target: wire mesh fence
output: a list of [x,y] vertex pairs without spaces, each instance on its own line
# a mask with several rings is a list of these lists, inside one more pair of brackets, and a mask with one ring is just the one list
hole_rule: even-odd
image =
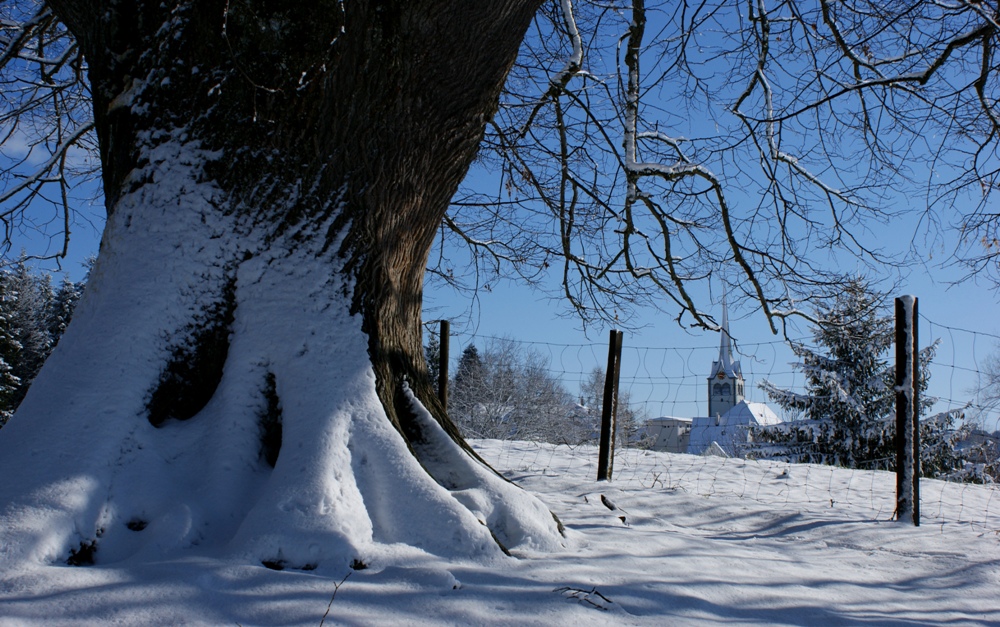
[[[1000,335],[954,327],[920,316],[920,339],[923,346],[937,345],[928,367],[930,378],[927,397],[934,400],[929,413],[961,412],[965,420],[988,434],[1000,429]],[[707,415],[707,375],[713,361],[719,354],[719,340],[709,337],[702,343],[680,347],[630,345],[627,337],[622,347],[620,388],[637,414],[646,419],[664,416],[689,417]],[[586,340],[576,343],[532,342],[514,338],[475,334],[457,334],[452,337],[452,361],[457,362],[461,348],[473,345],[484,346],[500,341],[515,344],[539,355],[546,365],[546,374],[561,382],[568,396],[579,402],[580,392],[595,369],[603,368],[607,358],[607,344],[602,341]],[[794,365],[797,359],[784,340],[733,344],[746,382],[746,396],[748,401],[769,402],[759,385],[765,380],[794,393],[807,393],[805,377]],[[771,408],[784,420],[798,417],[773,404]],[[879,468],[887,460],[873,459],[868,467]],[[809,337],[798,340],[809,345]]]
[[[652,489],[680,489],[699,494],[717,494],[752,499],[773,481],[783,482],[782,496],[790,502],[835,507],[840,503],[865,508],[874,519],[889,517],[895,508],[895,459],[889,456],[855,460],[854,469],[814,464],[786,464],[778,460],[734,458],[709,461],[695,455],[674,455],[644,450],[651,442],[640,434],[620,441],[614,463],[614,478]],[[922,346],[935,345],[935,352],[926,369],[931,378],[926,397],[935,400],[928,414],[950,412],[967,426],[960,444],[970,462],[982,463],[984,454],[996,457],[998,392],[990,385],[1000,379],[998,355],[1000,335],[952,327],[921,315],[919,332]],[[631,346],[626,339],[622,351],[619,389],[640,426],[649,419],[669,416],[689,419],[707,414],[708,373],[721,348],[710,336],[700,345],[679,347]],[[511,338],[459,334],[451,336],[453,371],[462,347],[503,342],[534,354],[545,364],[545,375],[560,383],[570,404],[580,406],[594,403],[583,390],[607,361],[607,343],[587,340],[576,343],[529,342]],[[927,523],[962,522],[995,531],[1000,530],[1000,496],[995,485],[965,485],[944,491],[942,482],[923,479],[921,490],[921,511]],[[565,446],[577,467],[559,470],[595,474],[597,460],[596,423],[588,430],[549,431],[541,442],[525,442],[513,431],[493,463],[506,471],[550,472],[546,459],[554,454],[553,445]],[[796,359],[784,341],[734,344],[736,356],[742,364],[747,400],[768,401],[759,385],[765,380],[797,393],[807,394],[806,379],[794,365]],[[799,418],[773,407],[783,420]],[[600,406],[588,416],[595,422],[600,414]],[[467,431],[469,438],[483,435]],[[580,413],[566,419],[580,420]]]
[[936,411],[963,410],[967,419],[983,431],[992,432],[1000,429],[1000,341],[1000,335],[955,327],[920,316],[921,335],[938,342],[938,347],[929,365],[935,384],[934,395],[937,400]]

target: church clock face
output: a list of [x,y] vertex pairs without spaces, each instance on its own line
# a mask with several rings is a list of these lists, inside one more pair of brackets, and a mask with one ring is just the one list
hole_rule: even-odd
[[725,378],[725,374],[723,372],[719,372],[717,375],[717,377],[719,380],[723,380]]

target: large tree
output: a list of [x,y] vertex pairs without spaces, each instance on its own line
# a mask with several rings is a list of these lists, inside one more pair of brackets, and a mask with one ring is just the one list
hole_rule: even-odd
[[[3,167],[6,236],[16,233],[33,201],[51,197],[64,219],[54,223],[67,235],[72,146],[96,136],[108,221],[88,289],[63,339],[0,438],[2,464],[32,470],[21,485],[4,485],[0,557],[9,560],[61,560],[110,559],[195,545],[217,547],[272,564],[361,563],[377,558],[382,543],[408,543],[438,552],[489,554],[507,546],[557,547],[559,527],[543,506],[493,475],[468,449],[432,391],[421,351],[420,314],[424,274],[439,226],[446,240],[430,267],[433,275],[456,282],[465,274],[451,263],[453,236],[493,269],[512,269],[528,279],[560,267],[562,291],[580,314],[615,319],[635,303],[668,301],[673,313],[711,328],[696,287],[726,268],[730,291],[755,298],[771,321],[800,312],[817,285],[834,279],[815,247],[879,259],[867,221],[887,218],[883,203],[923,178],[936,201],[970,189],[982,190],[985,208],[997,169],[995,10],[986,2],[710,2],[669,4],[648,13],[644,3],[507,0],[479,3],[420,0],[177,0],[23,0],[3,5],[4,138],[34,147],[16,166]],[[455,194],[479,149],[491,195]],[[435,520],[433,533],[413,520]]]
[[[805,377],[805,391],[801,393],[779,387],[766,379],[759,385],[770,398],[785,410],[803,419],[761,429],[755,436],[755,441],[773,441],[797,462],[825,463],[847,467],[885,467],[895,448],[888,431],[895,400],[892,384],[893,372],[887,361],[887,353],[892,345],[892,319],[885,314],[885,296],[876,292],[862,278],[848,278],[833,307],[816,316],[824,323],[813,328],[814,347],[794,341],[791,348],[801,361],[792,365]],[[920,388],[925,390],[928,379],[924,376]]]
[[370,564],[380,543],[408,543],[436,552],[486,556],[513,547],[551,548],[560,544],[559,524],[543,506],[478,463],[434,398],[422,356],[420,315],[423,274],[434,233],[472,160],[538,0],[489,2],[189,2],[56,0],[39,9],[39,17],[55,12],[71,31],[87,60],[108,220],[87,293],[43,375],[3,433],[0,456],[6,466],[38,465],[29,485],[4,485],[4,560],[17,560],[116,559],[155,548],[222,544],[250,559],[293,566]]

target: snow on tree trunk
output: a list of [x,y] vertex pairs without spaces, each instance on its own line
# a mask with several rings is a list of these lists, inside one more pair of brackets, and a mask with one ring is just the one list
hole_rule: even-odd
[[6,478],[0,490],[0,558],[9,563],[105,562],[199,550],[220,551],[244,560],[298,568],[385,563],[391,546],[407,545],[438,554],[494,559],[506,548],[551,550],[562,544],[559,524],[539,501],[496,476],[469,450],[433,394],[422,356],[420,316],[423,272],[435,229],[470,163],[537,0],[474,5],[446,2],[288,2],[278,8],[263,2],[104,3],[64,0],[51,3],[76,34],[89,58],[109,215],[98,260],[72,322],[18,412],[0,434],[0,459]]

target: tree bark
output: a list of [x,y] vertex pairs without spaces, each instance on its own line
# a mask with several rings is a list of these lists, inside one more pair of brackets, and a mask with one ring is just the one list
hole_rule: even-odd
[[[474,3],[450,1],[186,1],[181,3],[50,0],[88,57],[109,218],[96,267],[74,321],[0,443],[9,463],[32,463],[23,456],[72,439],[80,448],[76,460],[38,471],[34,485],[8,491],[9,503],[33,503],[40,491],[55,495],[48,521],[62,534],[57,542],[25,541],[21,559],[56,560],[77,543],[95,542],[99,562],[158,548],[220,543],[263,562],[315,567],[317,562],[353,563],[370,559],[372,542],[405,542],[438,552],[489,554],[506,546],[558,547],[558,523],[540,504],[499,479],[475,457],[444,412],[428,379],[422,350],[421,306],[424,269],[436,229],[473,158],[538,0]],[[431,526],[412,525],[412,515],[438,520]],[[87,485],[64,482],[67,466]],[[68,492],[81,489],[89,495],[70,504]],[[440,524],[455,527],[450,534],[426,531]],[[154,538],[139,543],[129,533]]]

